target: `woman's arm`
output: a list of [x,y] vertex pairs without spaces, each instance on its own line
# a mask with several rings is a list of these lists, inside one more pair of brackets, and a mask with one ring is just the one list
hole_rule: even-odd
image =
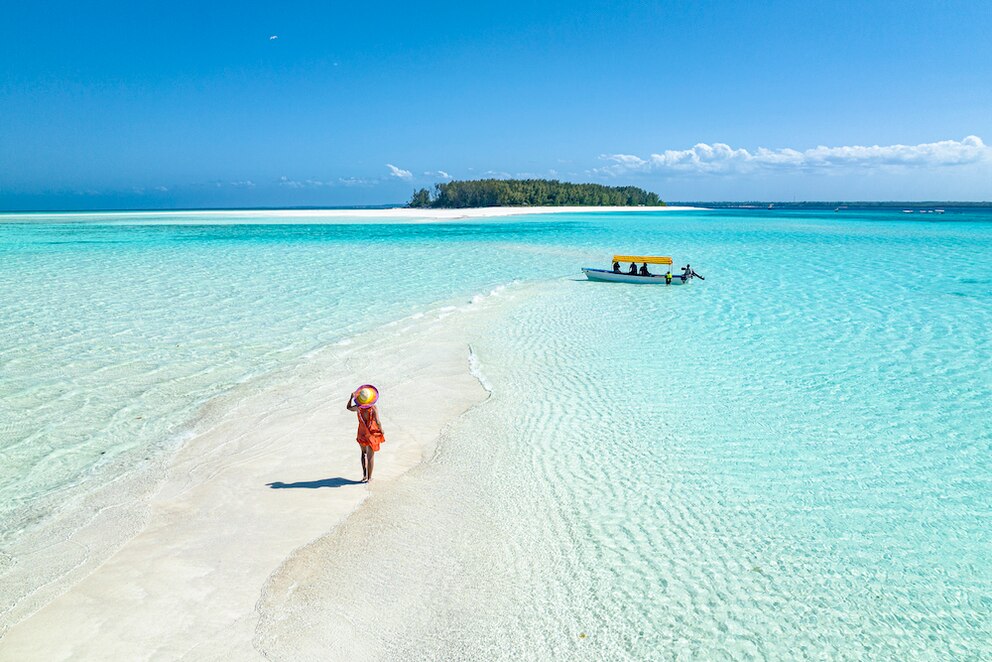
[[356,405],[358,404],[353,404],[356,393],[352,393],[349,397],[347,401],[346,406],[347,410],[352,411],[356,411],[360,408]]

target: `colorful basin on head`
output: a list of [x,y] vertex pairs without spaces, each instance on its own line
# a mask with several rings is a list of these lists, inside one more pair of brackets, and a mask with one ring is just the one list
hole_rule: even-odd
[[355,398],[356,402],[360,408],[367,408],[372,406],[378,401],[379,393],[376,387],[370,384],[364,384],[357,389]]

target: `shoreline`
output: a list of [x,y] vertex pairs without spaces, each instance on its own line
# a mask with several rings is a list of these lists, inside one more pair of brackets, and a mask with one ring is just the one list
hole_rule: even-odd
[[53,218],[65,219],[70,218],[76,221],[105,219],[109,216],[132,217],[139,219],[143,217],[201,217],[218,222],[229,220],[241,223],[255,219],[270,222],[291,222],[302,219],[311,222],[321,219],[327,219],[334,222],[380,220],[415,222],[499,218],[515,216],[566,213],[639,213],[697,211],[705,211],[707,208],[686,206],[640,207],[593,206],[549,207],[498,207],[443,209],[419,209],[404,207],[377,209],[328,209],[202,210],[152,210],[91,212],[87,211],[43,212],[0,212],[0,222],[46,221]]
[[[332,532],[371,495],[384,489],[428,456],[446,426],[489,395],[474,364],[462,322],[500,297],[499,288],[460,307],[438,306],[318,350],[251,393],[249,385],[204,407],[224,410],[213,424],[186,441],[165,460],[165,471],[145,502],[126,504],[143,520],[108,557],[88,560],[35,592],[8,613],[11,622],[0,638],[0,660],[69,659],[110,656],[136,659],[187,654],[195,643],[197,656],[246,658],[260,655],[252,647],[258,597],[268,578],[298,549]],[[377,382],[384,404],[381,413],[387,436],[372,485],[360,484],[352,414],[340,402],[355,383]],[[70,544],[83,545],[114,533],[115,520],[103,520],[74,533]],[[63,632],[56,642],[45,634],[53,631]]]

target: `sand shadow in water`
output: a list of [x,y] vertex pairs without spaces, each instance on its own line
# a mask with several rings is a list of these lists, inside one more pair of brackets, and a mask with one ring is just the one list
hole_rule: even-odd
[[303,481],[288,483],[277,481],[266,485],[273,489],[299,488],[312,489],[328,487],[333,488],[349,485],[354,485],[365,484],[358,480],[354,480],[341,477],[335,477],[311,481]]

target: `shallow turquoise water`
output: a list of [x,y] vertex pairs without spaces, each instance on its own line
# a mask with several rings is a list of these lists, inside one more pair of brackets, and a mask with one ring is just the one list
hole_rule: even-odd
[[[379,637],[372,648],[386,658],[786,658],[980,659],[992,653],[992,459],[992,275],[992,214],[949,212],[937,222],[906,221],[898,212],[720,212],[573,215],[447,225],[133,225],[118,217],[113,224],[0,224],[0,507],[7,534],[45,516],[70,482],[83,490],[113,458],[140,457],[183,431],[202,402],[242,381],[376,324],[519,279],[499,321],[468,336],[494,394],[450,429],[438,455],[393,494],[354,517],[326,552],[341,555],[318,582],[324,608],[281,606],[302,632],[338,615],[342,595],[366,595]],[[707,277],[684,288],[637,287],[581,281],[577,267],[603,264],[613,251],[672,254]],[[373,577],[349,571],[348,555],[372,534],[380,544],[362,560],[381,570]]]

